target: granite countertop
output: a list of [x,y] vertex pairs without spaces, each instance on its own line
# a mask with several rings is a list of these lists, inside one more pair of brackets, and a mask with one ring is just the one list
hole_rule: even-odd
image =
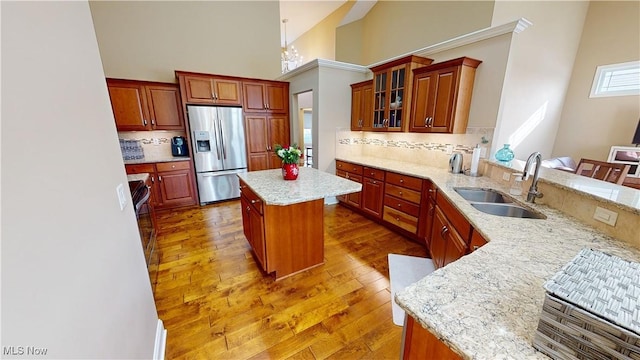
[[170,156],[166,157],[145,157],[144,159],[130,160],[124,160],[124,164],[126,165],[131,164],[138,164],[155,163],[166,162],[183,161],[187,161],[191,159],[190,157],[179,157]]
[[471,177],[461,174],[450,174],[445,169],[362,156],[351,156],[338,159],[429,179],[435,183],[441,191],[452,203],[490,243],[449,265],[434,272],[397,294],[395,300],[404,310],[461,356],[468,359],[522,358],[533,359],[548,359],[545,355],[535,350],[532,346],[545,294],[543,283],[556,273],[583,248],[590,248],[636,262],[640,262],[640,250],[606,235],[575,220],[559,211],[543,205],[525,203],[523,196],[513,196],[520,204],[543,213],[548,219],[525,219],[493,216],[478,211],[452,189],[456,187],[477,187],[492,188],[508,193],[508,189],[487,177]]
[[259,171],[255,171],[237,174],[264,202],[267,205],[287,205],[325,198],[325,197],[342,195],[360,191],[363,186],[359,183],[308,167],[300,167],[298,178],[292,181],[284,181],[281,169]]

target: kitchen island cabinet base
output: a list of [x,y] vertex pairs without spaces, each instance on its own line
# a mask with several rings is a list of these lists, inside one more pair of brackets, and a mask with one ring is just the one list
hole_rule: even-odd
[[[311,201],[284,206],[274,205],[265,205],[264,213],[266,256],[266,272],[275,274],[275,279],[278,280],[323,263],[324,259],[324,223],[323,219],[324,199],[320,199]],[[283,226],[285,221],[288,226]]]

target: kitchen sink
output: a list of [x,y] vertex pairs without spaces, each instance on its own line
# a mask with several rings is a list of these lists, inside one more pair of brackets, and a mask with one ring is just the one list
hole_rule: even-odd
[[470,204],[475,208],[483,212],[494,215],[506,217],[526,218],[537,219],[546,219],[545,215],[541,214],[519,206],[513,204],[497,203],[489,203],[471,202]]
[[459,194],[466,200],[470,202],[497,203],[512,203],[512,200],[497,191],[492,189],[470,188],[453,188]]
[[471,188],[453,188],[457,193],[471,204],[475,209],[493,215],[507,217],[539,219],[546,219],[545,215],[539,213],[516,204],[511,197],[493,189]]

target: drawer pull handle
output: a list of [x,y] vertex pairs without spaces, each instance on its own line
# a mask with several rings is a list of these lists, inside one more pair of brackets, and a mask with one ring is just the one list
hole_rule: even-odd
[[247,213],[248,212],[250,211],[250,207],[248,205],[246,208]]
[[256,200],[255,199],[251,200],[251,203],[254,204],[258,202],[260,202],[260,200]]
[[399,195],[401,196],[402,195],[402,191],[399,191]]
[[400,208],[402,206],[399,202],[397,206]]
[[398,217],[396,217],[396,221],[398,221],[399,223],[400,219],[399,217]]
[[446,225],[444,226],[443,227],[441,231],[441,237],[446,240],[445,234],[446,236],[446,234],[449,230]]
[[403,183],[405,181],[402,179],[400,179],[400,183]]

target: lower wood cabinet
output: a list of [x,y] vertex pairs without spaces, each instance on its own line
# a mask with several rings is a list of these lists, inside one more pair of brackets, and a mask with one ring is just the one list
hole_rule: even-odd
[[470,253],[487,244],[486,240],[477,230],[473,229],[472,231],[470,243],[469,248],[469,253]]
[[430,252],[436,268],[444,267],[448,264],[457,260],[467,253],[468,243],[472,229],[470,223],[455,209],[451,203],[442,196],[438,195],[436,202],[431,234]]
[[461,360],[461,356],[457,354],[428,330],[423,328],[420,323],[410,316],[406,315],[403,334],[403,340],[402,359],[407,360],[423,360],[427,359],[450,360]]
[[422,179],[392,172],[386,172],[383,217],[384,221],[407,232],[410,237],[417,238],[419,225],[420,208],[423,183]]
[[127,174],[145,173],[149,173],[151,178],[153,203],[154,208],[159,210],[185,206],[191,206],[197,204],[197,196],[195,184],[195,180],[190,161],[175,161],[173,162],[137,164],[128,164],[125,166]]
[[[244,181],[240,180],[241,202],[244,234],[252,248],[254,254],[259,266],[267,273],[274,273],[277,280],[323,263],[324,259],[323,217],[324,199],[320,199],[283,206],[277,205],[265,205],[262,200]],[[287,226],[283,226],[282,219],[301,219],[293,221],[288,221]]]
[[430,248],[433,220],[435,212],[437,191],[437,188],[431,180],[424,180],[422,192],[421,213],[418,232],[418,236],[421,242],[424,243],[427,248]]
[[383,170],[363,166],[362,209],[366,213],[377,219],[381,219],[382,217],[383,204],[385,171]]
[[265,244],[265,235],[264,218],[262,212],[262,202],[255,194],[245,187],[241,194],[241,202],[243,225],[244,234],[252,248],[256,259],[263,270],[266,269]]

